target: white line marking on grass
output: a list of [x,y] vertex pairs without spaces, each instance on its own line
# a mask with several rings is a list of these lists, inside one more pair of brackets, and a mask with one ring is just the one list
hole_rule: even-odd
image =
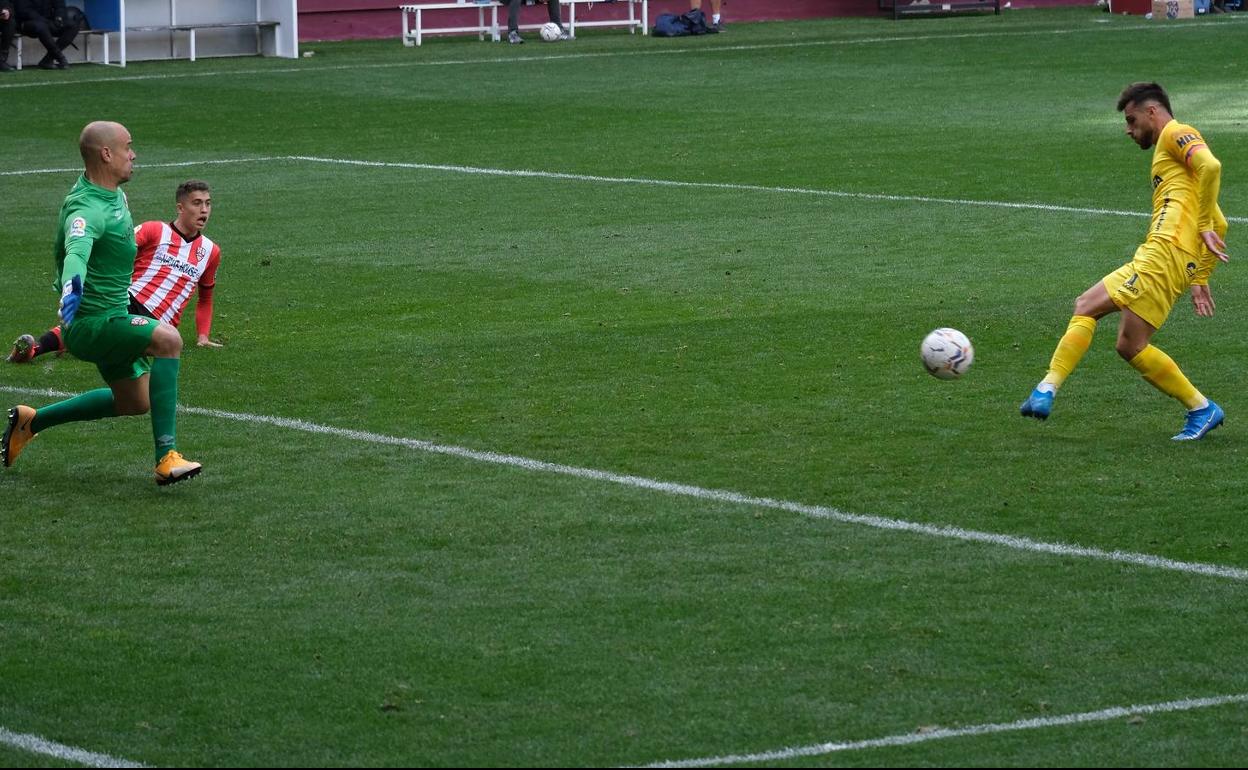
[[[179,410],[189,414],[261,425],[269,425],[313,434],[326,435],[374,444],[399,446],[423,452],[456,457],[468,460],[584,479],[696,499],[790,512],[809,517],[880,529],[991,545],[1035,553],[1121,563],[1135,566],[1244,581],[1248,581],[1248,570],[1230,566],[1196,562],[1185,562],[1154,555],[1116,550],[1111,551],[1061,543],[869,515],[853,514],[829,507],[754,496],[728,490],[720,490],[544,461],[489,451],[484,451],[414,439],[322,425],[298,419],[180,406]],[[63,398],[74,394],[64,392],[0,386],[0,391]]]
[[1108,721],[1140,714],[1153,714],[1182,711],[1248,702],[1248,694],[1239,694],[1106,709],[1060,716],[1019,720],[1014,722],[975,725],[962,728],[946,728],[924,733],[911,733],[855,742],[832,742],[758,753],[693,759],[665,761],[641,766],[649,768],[690,768],[745,763],[767,763],[801,757],[819,756],[844,751],[901,746],[937,740]]
[[917,35],[906,35],[739,45],[715,45],[710,43],[696,47],[663,48],[541,55],[507,56],[495,58],[348,64],[327,66],[316,64],[300,67],[277,67],[262,69],[199,71],[170,74],[131,75],[15,82],[0,84],[0,89],[35,88],[118,82],[129,82],[194,78],[217,78],[242,75],[294,74],[335,71],[424,67],[510,64],[605,58],[739,52],[743,51],[860,45],[987,38],[1083,34],[1087,33],[1143,31],[1170,34],[1220,24],[1246,23],[1236,18],[1222,18],[1218,20],[1174,25],[1135,24],[1111,27],[1100,25],[1090,27]]
[[36,735],[15,733],[0,726],[0,744],[5,744],[29,752],[53,757],[62,760],[74,762],[91,767],[106,768],[143,768],[148,766],[142,764],[104,754],[88,751],[47,740]]
[[[473,175],[552,179],[613,184],[624,184],[804,195],[891,202],[908,202],[966,206],[975,206],[1066,213],[1143,218],[1148,218],[1152,215],[1146,212],[1035,203],[948,198],[913,195],[855,192],[813,188],[769,186],[748,184],[670,180],[652,178],[620,177],[531,170],[516,170],[456,165],[327,158],[312,156],[289,156],[290,160],[368,167],[441,171]],[[1227,217],[1228,221],[1248,223],[1248,217]]]
[[[205,165],[235,164],[284,160],[291,160],[293,156],[262,156],[264,157],[220,159],[189,161],[135,164],[135,169],[148,168],[160,168],[187,167]],[[82,166],[63,168],[49,168],[20,170],[0,171],[0,176],[17,176],[58,173],[74,173],[81,174],[83,170]]]
[[[292,155],[282,156],[143,164],[136,164],[136,168],[181,167],[211,164],[286,161],[378,168],[440,171],[460,174],[576,181],[607,184],[618,184],[803,195],[875,201],[987,207],[1048,212],[1139,218],[1147,218],[1151,215],[1145,212],[1052,204],[951,198],[844,191],[815,188],[788,187],[716,182],[703,182],[646,178],[605,176],[534,170],[520,170],[445,164],[377,161]],[[82,172],[79,168],[0,171],[0,176],[15,176],[28,174]],[[1227,216],[1229,222],[1248,223],[1248,217]]]

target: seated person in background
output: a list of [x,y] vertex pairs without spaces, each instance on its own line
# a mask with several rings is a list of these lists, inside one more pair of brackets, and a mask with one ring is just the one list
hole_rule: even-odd
[[43,69],[64,69],[68,67],[68,63],[62,51],[73,42],[78,33],[78,26],[67,16],[64,0],[17,0],[16,9],[17,21],[20,32],[24,35],[38,39],[47,51],[37,66]]
[[9,51],[12,46],[16,28],[16,22],[11,2],[7,0],[0,0],[0,72],[7,72],[13,70],[12,66],[7,63]]
[[[508,6],[508,42],[512,44],[522,44],[524,40],[519,33],[519,10],[524,0],[499,0]],[[561,21],[560,14],[560,0],[547,0],[549,20],[560,28],[560,40],[568,40],[569,36]]]

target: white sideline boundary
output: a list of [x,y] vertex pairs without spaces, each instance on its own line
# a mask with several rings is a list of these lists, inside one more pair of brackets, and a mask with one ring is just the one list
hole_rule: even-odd
[[1008,723],[982,724],[959,728],[945,728],[852,742],[831,742],[750,754],[730,755],[692,759],[663,761],[641,766],[648,768],[692,768],[745,763],[768,763],[802,757],[821,756],[837,752],[901,746],[945,739],[1093,723],[1125,718],[1132,716],[1184,711],[1233,704],[1248,703],[1248,694],[1222,696],[1173,701],[1146,705],[1135,705],[1050,717],[1026,719]]
[[[1040,203],[948,198],[926,196],[844,191],[816,188],[770,186],[721,182],[704,182],[637,177],[622,177],[535,170],[523,170],[444,164],[381,161],[290,155],[141,164],[136,164],[136,168],[166,168],[211,165],[274,162],[299,162],[376,168],[437,171],[459,174],[575,181],[592,183],[704,189],[775,194],[789,194],[872,201],[986,207],[1068,214],[1138,218],[1150,218],[1147,212]],[[0,177],[58,173],[81,173],[81,168],[42,168],[38,169],[0,171]],[[1248,217],[1227,216],[1228,222],[1248,223]]]
[[[754,496],[730,490],[714,489],[544,461],[520,456],[324,425],[297,419],[185,406],[178,406],[181,413],[255,425],[263,425],[381,445],[398,446],[425,453],[449,456],[476,462],[512,467],[534,472],[566,476],[695,499],[789,512],[808,517],[883,530],[983,544],[1064,558],[1079,558],[1248,582],[1248,569],[1216,564],[1181,561],[1155,555],[1117,550],[1112,551],[1057,542],[1040,541],[1029,538],[876,516],[849,513],[832,507]],[[63,398],[74,395],[68,392],[0,386],[0,392]]]
[[0,727],[0,743],[21,750],[97,768],[145,768],[147,765],[50,741],[37,735],[16,733]]
[[1090,33],[1142,31],[1169,34],[1221,24],[1246,23],[1237,19],[1224,16],[1215,21],[1211,20],[1172,25],[1142,23],[1119,26],[1100,24],[1087,27],[916,35],[884,36],[738,45],[702,45],[697,47],[657,48],[638,50],[499,57],[495,58],[366,63],[346,65],[319,65],[276,67],[268,69],[224,70],[170,74],[128,75],[94,78],[61,78],[28,82],[0,84],[0,90],[22,88],[44,88],[52,86],[74,86],[100,83],[223,77],[238,75],[298,74],[313,72],[424,67],[510,64],[626,57],[659,56],[836,46],[844,46],[986,38],[1065,35]]

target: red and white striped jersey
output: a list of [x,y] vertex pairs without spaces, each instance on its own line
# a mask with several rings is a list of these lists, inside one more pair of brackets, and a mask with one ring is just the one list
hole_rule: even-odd
[[129,293],[147,308],[157,320],[177,326],[182,312],[196,287],[213,287],[220,258],[220,247],[202,234],[188,242],[170,223],[148,221],[136,228],[135,233],[138,250]]

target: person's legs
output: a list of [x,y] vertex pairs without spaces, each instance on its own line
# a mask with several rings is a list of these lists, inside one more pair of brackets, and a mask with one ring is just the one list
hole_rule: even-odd
[[560,0],[547,0],[549,21],[557,25],[560,31],[559,40],[565,41],[570,39],[570,34],[567,28],[563,24],[561,18],[561,4]]
[[52,353],[59,355],[63,354],[64,348],[62,330],[60,326],[56,326],[44,333],[39,339],[37,345],[36,356]]
[[1208,405],[1208,400],[1196,389],[1171,358],[1162,350],[1151,344],[1151,338],[1157,329],[1129,309],[1125,309],[1122,315],[1116,349],[1120,356],[1141,374],[1143,378],[1163,393],[1183,403],[1188,410],[1201,409]]
[[1187,423],[1176,439],[1183,440],[1198,439],[1223,422],[1222,409],[1210,401],[1193,385],[1170,357],[1150,342],[1154,334],[1166,321],[1177,298],[1190,288],[1191,274],[1187,265],[1189,257],[1166,242],[1146,241],[1137,251],[1136,256],[1128,266],[1131,270],[1130,277],[1119,286],[1114,297],[1124,310],[1116,347],[1119,355],[1126,360],[1154,387],[1183,404],[1188,411]]
[[1060,339],[1051,359],[1048,371],[1040,384],[1051,385],[1054,392],[1061,387],[1065,380],[1079,363],[1089,348],[1094,335],[1098,318],[1076,312],[1069,321],[1067,329]]
[[174,327],[163,323],[158,325],[153,334],[151,344],[145,352],[154,358],[151,366],[150,401],[156,461],[155,476],[158,485],[166,485],[189,479],[199,474],[202,469],[201,463],[185,460],[177,450],[176,433],[176,415],[178,384],[182,346],[181,336]]
[[16,23],[12,14],[8,20],[0,20],[0,71],[9,71],[14,68],[8,64],[9,50],[10,52],[16,32]]
[[62,52],[74,42],[79,32],[79,26],[65,19],[61,31],[57,37],[56,42],[59,50]]
[[721,12],[722,0],[710,0],[711,14],[711,26],[717,30],[722,30],[721,17]]
[[4,467],[11,467],[24,448],[40,431],[68,422],[87,421],[116,416],[112,392],[107,388],[99,388],[36,410],[26,405],[16,405],[9,410],[7,427],[0,442],[0,452]]
[[33,21],[28,21],[23,24],[21,30],[22,34],[38,39],[47,52],[37,65],[41,68],[54,68],[54,64],[61,55],[60,49],[52,35],[49,27],[46,21],[42,19],[37,19]]
[[[182,341],[177,329],[144,316],[124,315],[106,318],[92,317],[78,319],[65,333],[68,348],[76,357],[95,363],[109,387],[98,389],[37,410],[20,405],[10,410],[9,423],[0,446],[6,468],[11,465],[23,447],[41,430],[67,422],[152,412],[152,427],[157,460],[156,483],[163,485],[191,478],[201,472],[200,464],[184,460],[176,449],[176,405]],[[156,360],[149,366],[144,356],[152,356]]]
[[61,336],[61,330],[59,326],[53,328],[46,332],[37,340],[30,334],[22,334],[13,342],[11,350],[6,359],[9,363],[23,364],[33,361],[36,357],[50,353],[55,353],[59,356],[63,352],[64,348]]
[[518,34],[519,16],[522,0],[509,0],[508,17],[508,28],[509,34],[514,33]]
[[82,317],[66,332],[71,350],[78,358],[96,364],[102,378],[110,387],[90,391],[36,410],[31,426],[34,433],[65,423],[143,413],[147,411],[146,388],[146,366],[135,364],[144,349],[151,344],[154,320],[144,318],[141,324],[130,323],[131,316],[109,317]]
[[150,400],[156,460],[160,461],[168,452],[176,451],[176,407],[182,340],[178,331],[168,324],[158,324],[152,336],[151,344],[144,354],[154,357],[151,367]]
[[1156,331],[1153,326],[1129,310],[1124,310],[1117,345],[1118,354],[1141,374],[1143,378],[1160,391],[1182,403],[1187,410],[1184,427],[1172,438],[1179,441],[1198,440],[1224,422],[1224,413],[1220,406],[1208,399],[1194,386],[1169,355],[1151,343],[1151,337]]
[[1077,298],[1074,313],[1052,356],[1047,374],[1020,407],[1020,415],[1043,420],[1050,414],[1054,395],[1081,360],[1090,346],[1098,320],[1118,309],[1110,297],[1104,281],[1096,283]]
[[147,414],[151,407],[149,392],[150,380],[150,373],[145,373],[136,377],[117,380],[109,383],[109,390],[113,398],[114,408],[118,416],[136,416]]
[[113,391],[109,388],[97,388],[59,402],[37,409],[31,426],[32,432],[36,433],[69,422],[81,422],[130,414],[132,412],[119,412],[115,403]]

